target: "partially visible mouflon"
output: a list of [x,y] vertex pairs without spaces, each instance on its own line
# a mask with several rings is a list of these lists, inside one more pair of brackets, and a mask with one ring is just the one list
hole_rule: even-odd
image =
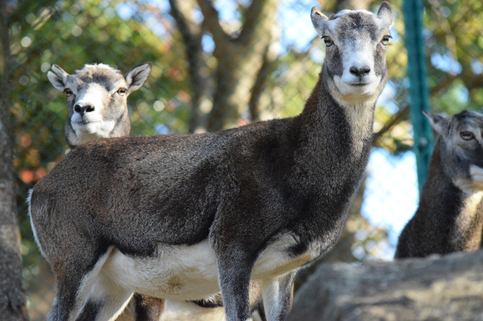
[[478,250],[481,246],[483,231],[483,115],[473,111],[463,111],[451,117],[446,117],[425,113],[431,124],[440,136],[434,148],[429,168],[428,177],[420,196],[419,206],[413,217],[407,224],[399,238],[395,258],[424,257],[431,254],[445,254],[460,251]]

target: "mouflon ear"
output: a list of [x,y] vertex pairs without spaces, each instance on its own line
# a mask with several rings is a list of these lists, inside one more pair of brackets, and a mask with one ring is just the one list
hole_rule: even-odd
[[380,6],[378,11],[377,14],[378,18],[382,20],[388,27],[388,28],[392,27],[392,26],[394,22],[394,13],[392,8],[388,2],[384,1]]
[[62,92],[64,92],[66,82],[69,75],[69,74],[62,69],[62,68],[57,65],[54,64],[52,67],[52,71],[47,72],[47,76],[52,85],[58,90]]
[[313,7],[311,11],[311,19],[314,27],[319,34],[321,36],[322,36],[324,24],[327,20],[328,22],[328,17],[326,16],[315,7]]
[[147,62],[134,67],[125,75],[125,79],[128,86],[128,94],[141,88],[150,74],[152,66],[152,62]]
[[423,113],[428,119],[431,125],[434,129],[437,132],[441,135],[445,135],[447,131],[447,126],[448,122],[447,118],[446,118],[442,116],[433,114],[423,111]]

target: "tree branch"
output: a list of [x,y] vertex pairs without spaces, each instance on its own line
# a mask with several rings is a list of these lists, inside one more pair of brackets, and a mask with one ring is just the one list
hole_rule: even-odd
[[[474,88],[481,88],[483,85],[483,75],[475,75],[470,69],[458,75],[446,74],[444,78],[442,78],[440,82],[430,89],[429,93],[431,97],[435,96],[442,90],[450,87],[453,82],[458,79],[462,80],[469,91]],[[378,146],[378,141],[383,135],[391,130],[395,126],[399,124],[402,120],[406,118],[409,113],[410,106],[406,104],[399,112],[393,116],[391,120],[384,125],[378,132],[374,134],[373,139],[373,146]]]
[[474,75],[470,68],[465,73],[460,76],[460,77],[467,88],[470,92],[473,89],[483,87],[483,76],[482,74]]
[[389,131],[395,126],[401,122],[404,118],[406,118],[409,113],[409,105],[406,105],[405,107],[401,109],[398,113],[393,116],[391,120],[384,125],[378,132],[373,135],[373,146],[379,146],[378,143],[379,138],[381,138],[385,133]]
[[[175,0],[169,0],[170,5],[171,9],[171,16],[175,19],[176,23],[185,43],[189,43],[193,41],[193,37],[200,32],[200,26],[196,26],[194,22],[188,20],[186,16],[182,13],[179,7],[179,1]],[[192,30],[197,29],[199,30]]]
[[260,113],[259,106],[259,101],[262,94],[264,90],[264,86],[266,82],[272,68],[274,59],[270,59],[268,51],[268,47],[265,53],[262,65],[256,77],[256,79],[251,91],[251,96],[249,102],[249,106],[250,120],[253,121],[259,120]]
[[[181,0],[169,0],[171,8],[171,14],[175,20],[184,40],[185,50],[189,66],[190,79],[193,92],[191,99],[191,113],[189,121],[189,130],[191,133],[195,131],[201,118],[199,110],[200,105],[207,87],[206,77],[202,77],[203,71],[202,73],[203,68],[206,68],[204,59],[203,58],[202,38],[204,31],[202,26],[192,21],[189,21],[186,16],[182,14],[179,5]],[[187,11],[194,10],[194,5],[193,8],[184,8]],[[186,7],[187,1],[183,0],[183,5]]]
[[[245,15],[245,21],[242,27],[240,35],[237,39],[237,42],[242,42],[240,43],[246,44],[257,40],[258,36],[262,35],[264,33],[270,33],[272,27],[275,14],[278,6],[279,0],[253,0]],[[262,17],[265,15],[269,16],[271,17]]]
[[220,45],[226,43],[229,39],[228,35],[224,32],[220,24],[218,11],[214,8],[208,0],[196,0],[201,10],[204,17],[203,24],[210,33],[212,34],[215,44]]
[[370,5],[375,1],[373,0],[338,0],[335,6],[334,12],[337,12],[345,9],[358,10],[363,9],[368,10]]

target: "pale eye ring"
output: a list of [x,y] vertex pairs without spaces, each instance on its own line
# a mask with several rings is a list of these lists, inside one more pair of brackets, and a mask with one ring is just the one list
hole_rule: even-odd
[[71,89],[69,88],[65,88],[64,91],[64,93],[68,96],[72,95],[73,93]]
[[118,89],[117,92],[118,94],[123,95],[127,93],[127,88],[122,87]]
[[331,47],[334,43],[332,39],[328,36],[322,36],[322,40],[323,39],[326,46],[327,47]]
[[464,140],[470,140],[474,138],[474,137],[473,133],[472,133],[468,131],[463,131],[460,133],[460,137]]
[[384,35],[381,41],[381,45],[382,44],[386,46],[391,38],[393,38],[389,35]]

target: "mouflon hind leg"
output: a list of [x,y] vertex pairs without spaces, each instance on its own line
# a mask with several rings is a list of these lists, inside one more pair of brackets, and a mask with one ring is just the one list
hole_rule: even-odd
[[293,295],[293,285],[296,273],[296,271],[291,271],[283,275],[278,276],[270,280],[264,280],[262,284],[262,293],[265,313],[267,320],[274,321],[284,321],[289,312],[291,307]]
[[158,321],[163,313],[165,306],[165,300],[147,296],[138,293],[134,293],[128,307],[130,310],[134,321]]
[[76,263],[71,260],[62,264],[63,273],[56,273],[54,268],[54,273],[56,277],[57,290],[55,299],[46,321],[73,321],[82,307],[92,287],[93,283],[92,275],[96,271],[90,271],[87,262],[79,259]]
[[93,285],[86,302],[79,316],[76,321],[115,320],[122,312],[129,302],[129,301],[132,296],[133,292],[128,289],[119,286],[118,283],[111,279],[104,273],[101,272],[97,278],[95,284]]

